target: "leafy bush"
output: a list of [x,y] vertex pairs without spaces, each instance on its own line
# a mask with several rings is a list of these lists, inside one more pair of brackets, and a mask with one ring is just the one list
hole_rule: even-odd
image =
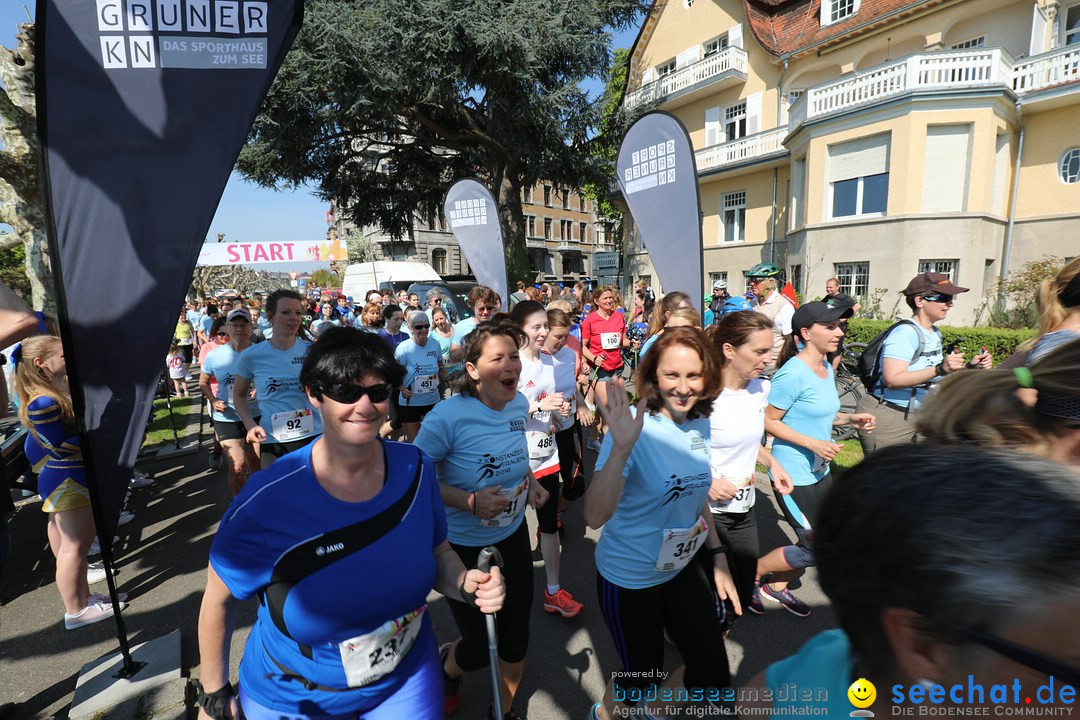
[[[992,355],[995,365],[1003,361],[1011,355],[1019,344],[1035,335],[1035,331],[1030,329],[1019,330],[996,328],[938,326],[942,333],[943,342],[947,346],[953,341],[961,338],[965,339],[960,346],[968,358],[978,353],[984,345]],[[855,318],[850,320],[845,343],[868,343],[876,336],[894,323],[890,321]]]
[[1004,282],[998,284],[997,294],[1003,294],[1006,302],[1003,308],[992,302],[988,304],[989,316],[989,323],[992,327],[1018,329],[1038,327],[1038,313],[1036,300],[1040,286],[1045,279],[1055,277],[1065,264],[1065,259],[1051,255],[1046,255],[1041,258],[1027,263],[1019,269],[1009,273]]

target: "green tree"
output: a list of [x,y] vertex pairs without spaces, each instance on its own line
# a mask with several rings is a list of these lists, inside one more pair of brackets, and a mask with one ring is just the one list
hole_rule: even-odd
[[527,271],[520,189],[542,179],[567,188],[603,180],[604,160],[587,149],[600,123],[601,109],[579,85],[587,76],[606,78],[610,62],[610,30],[628,27],[651,3],[646,0],[418,0],[308,0],[304,26],[275,81],[237,165],[246,177],[266,186],[312,184],[323,199],[337,203],[358,227],[376,225],[395,238],[404,237],[415,214],[435,211],[452,182],[474,175],[494,191],[506,245],[509,276],[524,279]]
[[1003,304],[991,306],[989,324],[993,327],[1017,329],[1038,328],[1038,310],[1036,302],[1040,286],[1045,279],[1054,277],[1065,265],[1064,258],[1045,254],[1042,258],[1028,262],[1020,268],[1009,273],[1003,282],[999,282],[996,295],[1004,300]]

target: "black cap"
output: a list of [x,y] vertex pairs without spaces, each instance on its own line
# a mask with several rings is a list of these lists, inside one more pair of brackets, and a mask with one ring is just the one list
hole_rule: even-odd
[[850,318],[853,314],[853,308],[845,303],[836,307],[831,307],[826,302],[816,301],[802,304],[795,312],[792,319],[792,332],[799,338],[801,329],[806,328],[815,323],[828,323]]

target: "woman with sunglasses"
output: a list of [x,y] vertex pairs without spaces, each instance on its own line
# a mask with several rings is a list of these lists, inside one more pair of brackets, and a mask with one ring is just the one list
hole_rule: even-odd
[[[261,444],[261,462],[264,469],[284,455],[302,447],[315,439],[322,430],[321,420],[300,384],[299,371],[305,354],[310,345],[307,333],[301,326],[305,299],[296,291],[281,289],[271,293],[267,300],[267,315],[271,322],[272,338],[245,350],[237,363],[233,399],[236,412],[246,428],[246,441],[250,444]],[[249,406],[248,395],[253,386],[256,390],[262,418],[257,422]]]
[[[218,344],[216,334],[213,351],[200,358],[201,373],[199,383],[200,390],[211,406],[211,417],[216,439],[228,460],[227,486],[233,496],[239,493],[251,472],[259,469],[259,444],[245,444],[246,431],[243,423],[235,410],[234,391],[237,369],[241,353],[251,346],[252,323],[250,313],[243,307],[230,312],[223,324],[225,344]],[[262,417],[256,399],[248,401],[248,409],[257,424]]]
[[935,325],[945,319],[953,304],[954,296],[969,290],[952,283],[948,276],[939,273],[925,272],[913,278],[904,291],[906,301],[913,313],[912,317],[893,326],[880,347],[880,381],[856,404],[859,413],[873,413],[878,421],[874,433],[860,432],[860,441],[865,456],[890,445],[913,443],[916,436],[916,415],[931,389],[946,375],[967,369],[990,369],[993,363],[991,355],[984,350],[966,363],[963,349],[954,348],[948,355],[944,352],[941,334]]
[[[463,338],[465,370],[455,382],[457,394],[442,402],[426,417],[414,444],[440,467],[440,483],[451,545],[469,568],[475,566],[480,550],[491,544],[501,552],[508,593],[499,620],[498,647],[501,704],[506,718],[517,718],[512,703],[524,673],[533,595],[533,567],[527,528],[523,521],[526,502],[536,510],[548,500],[548,493],[532,476],[526,432],[530,403],[517,389],[522,370],[521,349],[529,340],[513,322],[480,322]],[[441,648],[445,710],[448,715],[458,710],[463,674],[489,666],[485,619],[474,607],[450,598],[448,603],[462,638]]]
[[[392,390],[402,384],[403,372],[383,340],[349,327],[326,330],[304,358],[299,382],[322,418],[324,431],[319,439],[254,477],[232,503],[214,538],[199,622],[202,694],[200,718],[236,718],[238,704],[248,720],[302,720],[308,718],[442,718],[442,689],[437,650],[425,599],[433,588],[481,612],[499,611],[504,593],[500,571],[467,570],[447,541],[447,527],[434,466],[413,447],[377,437]],[[229,681],[230,640],[238,603],[259,596],[258,617],[246,644],[240,666],[238,699]]]
[[395,359],[406,370],[399,394],[398,418],[402,424],[406,442],[412,442],[416,437],[422,420],[441,398],[439,391],[440,382],[443,375],[441,347],[438,342],[430,338],[430,321],[424,312],[415,312],[410,316],[409,327],[412,336],[398,345],[394,352]]
[[[1008,450],[923,444],[892,447],[875,454],[840,476],[824,504],[815,530],[819,579],[836,612],[840,627],[814,636],[793,656],[775,664],[749,683],[748,697],[762,697],[761,687],[772,689],[771,707],[745,707],[747,714],[785,718],[808,711],[830,718],[851,716],[853,679],[869,679],[876,688],[876,697],[860,694],[858,706],[866,717],[915,716],[930,710],[937,716],[1022,714],[1066,715],[1075,702],[1074,689],[1080,681],[1076,650],[1080,645],[1080,555],[1076,551],[1076,528],[1080,526],[1080,487],[1073,472],[1052,461]],[[810,704],[784,691],[791,683],[825,690],[826,698]]]

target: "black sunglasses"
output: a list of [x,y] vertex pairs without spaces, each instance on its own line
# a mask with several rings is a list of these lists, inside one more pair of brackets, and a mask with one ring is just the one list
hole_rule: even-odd
[[951,295],[939,293],[925,294],[922,297],[926,300],[932,302],[948,303],[953,301],[953,296]]
[[1013,661],[1044,674],[1051,676],[1075,688],[1080,687],[1080,670],[1000,637],[977,630],[962,627],[956,629],[961,635]]
[[350,384],[335,384],[322,390],[322,394],[338,403],[347,404],[353,404],[366,395],[374,403],[385,402],[390,396],[393,391],[393,387],[387,383],[368,386]]
[[430,329],[430,324],[424,324],[422,325],[413,325],[411,329],[418,330]]

